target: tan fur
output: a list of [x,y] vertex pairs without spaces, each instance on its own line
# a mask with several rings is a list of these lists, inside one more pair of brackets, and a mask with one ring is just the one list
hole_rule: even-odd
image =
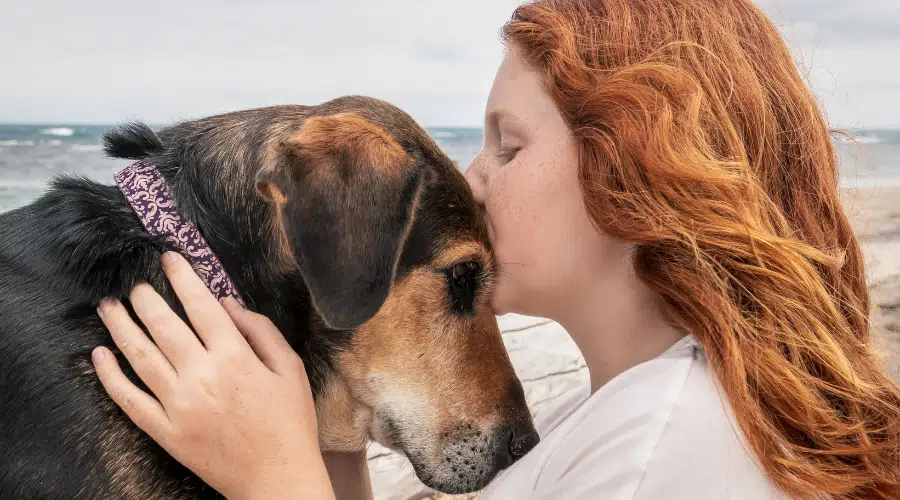
[[367,165],[384,173],[388,173],[399,168],[406,163],[407,154],[396,140],[381,127],[352,112],[346,112],[333,115],[312,117],[306,120],[300,132],[286,141],[286,147],[301,150],[305,156],[313,158],[319,157],[326,161],[336,151],[340,150],[349,152],[362,164]]
[[366,448],[368,436],[368,425],[372,418],[371,408],[358,404],[346,382],[341,375],[336,375],[320,398],[316,409],[319,426],[319,441],[321,450],[346,452],[361,451]]
[[283,205],[286,200],[286,196],[281,191],[278,187],[271,183],[265,182],[257,183],[257,189],[260,195],[265,199],[273,202],[278,205]]
[[481,243],[473,241],[465,241],[463,242],[456,242],[449,244],[447,249],[442,252],[434,261],[434,266],[445,267],[468,260],[480,259],[483,262],[490,262],[490,254]]
[[294,267],[295,259],[284,223],[283,210],[286,200],[285,196],[278,187],[271,183],[260,183],[256,186],[262,196],[272,202],[274,215],[269,222],[273,234],[278,241],[278,255],[275,257],[280,264],[281,268],[286,270]]
[[[488,251],[480,243],[472,241],[453,244],[435,260],[440,266],[417,268],[394,285],[388,298],[375,317],[361,327],[354,338],[353,346],[338,357],[338,370],[353,402],[353,408],[373,408],[409,405],[406,412],[416,415],[417,425],[423,425],[422,434],[428,436],[448,431],[461,422],[480,422],[486,427],[501,425],[508,413],[499,404],[506,399],[515,377],[492,312],[486,303],[486,294],[482,293],[476,309],[481,312],[473,318],[457,317],[449,310],[445,275],[436,269]],[[346,411],[346,393],[338,392],[340,399],[322,399],[322,408],[334,408],[326,411],[335,415]],[[371,437],[388,446],[392,445],[376,421],[369,430]],[[344,437],[359,429],[340,431],[331,426],[329,432]]]

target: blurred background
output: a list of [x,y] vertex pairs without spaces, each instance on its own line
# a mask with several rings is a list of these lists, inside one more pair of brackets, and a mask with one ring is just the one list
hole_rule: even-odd
[[[236,109],[285,103],[314,104],[345,94],[365,94],[385,99],[401,107],[417,118],[464,169],[480,147],[483,107],[502,52],[498,30],[519,2],[515,0],[394,0],[389,2],[304,0],[292,1],[250,0],[132,2],[96,0],[78,2],[3,0],[0,28],[3,68],[0,78],[0,211],[21,205],[38,195],[51,177],[62,172],[76,172],[104,180],[123,163],[103,158],[98,139],[105,128],[127,119],[141,119],[155,126]],[[844,185],[867,186],[900,183],[900,66],[895,63],[900,50],[900,4],[894,0],[868,0],[858,3],[829,0],[760,0],[760,4],[783,31],[834,127],[852,133],[859,144],[840,142]]]
[[[520,1],[516,0],[396,0],[379,2],[355,0],[232,0],[131,2],[119,0],[0,0],[0,213],[37,198],[54,176],[64,173],[83,175],[108,183],[126,161],[104,158],[99,144],[102,131],[124,120],[140,119],[157,128],[181,120],[252,107],[289,103],[316,104],[345,94],[365,94],[392,102],[413,115],[464,170],[481,147],[483,110],[496,69],[503,55],[498,31]],[[852,135],[855,141],[835,136],[847,209],[866,252],[877,327],[893,374],[900,374],[895,352],[900,352],[900,58],[900,2],[896,0],[758,0],[759,4],[780,28],[833,127]],[[542,319],[510,315],[499,318],[505,341],[535,415],[560,394],[587,380],[587,371],[576,347],[559,325]],[[406,459],[373,444],[368,453],[377,499],[414,499],[431,494],[417,480]]]

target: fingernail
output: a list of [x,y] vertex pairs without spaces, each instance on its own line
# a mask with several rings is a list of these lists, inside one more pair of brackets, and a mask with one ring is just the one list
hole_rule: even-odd
[[176,261],[177,257],[176,252],[172,251],[166,251],[162,256],[161,260],[163,265],[170,265]]
[[97,364],[101,363],[106,360],[106,356],[105,349],[101,347],[96,347],[92,352],[92,358],[94,363]]
[[110,311],[114,304],[114,299],[104,298],[100,303],[98,309],[98,313],[102,315]]

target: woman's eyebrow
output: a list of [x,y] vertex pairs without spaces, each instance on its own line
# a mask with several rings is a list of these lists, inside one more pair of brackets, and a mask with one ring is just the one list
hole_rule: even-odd
[[524,131],[524,126],[521,120],[513,114],[507,110],[502,108],[498,108],[489,112],[487,119],[487,123],[492,126],[499,128],[499,123],[501,120],[514,129],[514,131]]

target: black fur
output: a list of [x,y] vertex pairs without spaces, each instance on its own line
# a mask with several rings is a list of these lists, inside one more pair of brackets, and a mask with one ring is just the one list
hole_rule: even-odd
[[122,125],[115,129],[108,132],[104,135],[104,150],[107,155],[115,158],[142,159],[150,155],[162,152],[164,148],[162,143],[150,127],[141,122],[131,122]]
[[[0,215],[0,468],[0,499],[214,498],[218,495],[145,436],[108,398],[92,369],[89,352],[99,344],[112,348],[129,378],[143,387],[112,342],[94,310],[103,297],[116,297],[128,306],[127,293],[142,280],[154,286],[183,318],[187,319],[161,271],[158,261],[168,244],[147,234],[118,188],[75,177],[61,177],[36,202]],[[255,174],[265,159],[267,141],[275,131],[297,130],[307,116],[354,108],[398,135],[403,146],[416,161],[416,179],[405,186],[395,186],[406,204],[411,186],[421,190],[418,211],[397,266],[398,276],[429,262],[438,250],[434,243],[450,232],[470,232],[477,227],[477,239],[487,241],[482,224],[473,210],[467,188],[450,163],[409,119],[377,101],[352,96],[313,108],[299,106],[261,108],[178,124],[155,133],[141,123],[129,123],[105,136],[105,150],[114,157],[152,160],[168,180],[180,212],[201,230],[240,290],[249,307],[271,318],[306,364],[315,397],[333,374],[333,355],[352,341],[353,331],[327,328],[314,307],[300,270],[274,266],[279,249],[271,227],[272,207],[255,192]],[[329,238],[344,237],[308,218],[300,245],[324,245],[311,250],[317,264],[328,264]],[[340,199],[318,196],[319,209],[340,218]],[[372,314],[374,301],[361,312],[344,316],[343,325],[357,324]],[[335,308],[349,308],[353,302],[337,301]],[[405,210],[387,217],[409,216]]]

